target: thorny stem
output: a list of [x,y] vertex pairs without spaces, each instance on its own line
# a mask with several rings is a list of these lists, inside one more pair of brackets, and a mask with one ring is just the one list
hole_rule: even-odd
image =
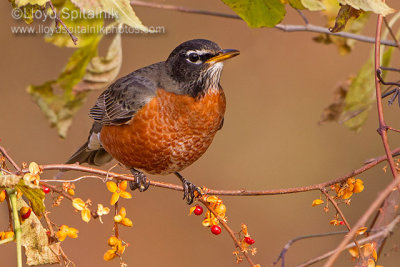
[[228,233],[234,242],[236,249],[237,247],[239,251],[243,253],[244,256],[248,262],[251,266],[255,266],[255,265],[252,260],[248,254],[248,252],[243,250],[239,241],[236,237],[235,234],[225,221],[220,217],[216,211],[212,208],[208,202],[200,198],[197,200],[199,201],[206,206],[205,207],[218,219],[218,220]]
[[[330,32],[328,28],[317,26],[311,24],[301,25],[290,25],[278,24],[273,28],[286,32],[311,32],[320,33],[342,37],[344,38],[357,40],[362,42],[371,43],[375,43],[375,38],[370,37],[351,33],[347,32],[342,32],[334,33]],[[170,10],[186,13],[214,16],[233,19],[237,19],[241,20],[241,18],[237,15],[223,13],[205,10],[193,9],[180,6],[171,5],[155,3],[143,1],[135,0],[131,0],[130,2],[132,5],[144,7],[155,8]],[[381,43],[382,45],[393,46],[397,46],[396,42],[387,40],[382,40]]]
[[18,213],[17,206],[17,197],[16,195],[17,193],[15,189],[8,189],[7,187],[6,191],[8,196],[10,200],[13,218],[14,226],[14,230],[16,242],[17,250],[17,265],[18,267],[22,267],[22,250],[21,239],[22,231]]

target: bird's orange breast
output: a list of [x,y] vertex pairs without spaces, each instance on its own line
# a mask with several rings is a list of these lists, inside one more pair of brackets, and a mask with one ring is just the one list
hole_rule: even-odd
[[179,171],[196,161],[208,148],[221,125],[225,110],[225,97],[222,89],[217,90],[211,89],[203,97],[195,98],[185,95],[178,95],[159,89],[156,96],[133,116],[129,124],[114,126],[103,126],[101,133],[101,141],[104,148],[118,161],[130,168],[137,168],[153,174],[166,174]]

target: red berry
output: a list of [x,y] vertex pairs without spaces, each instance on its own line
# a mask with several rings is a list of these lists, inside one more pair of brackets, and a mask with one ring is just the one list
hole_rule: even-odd
[[201,215],[203,213],[203,209],[200,205],[196,205],[196,206],[193,212],[195,215]]
[[339,225],[340,224],[341,225],[345,225],[344,221],[340,221]]
[[21,218],[24,220],[28,219],[30,217],[32,209],[31,211],[31,208],[27,207],[22,207],[20,210]]
[[255,240],[250,237],[245,237],[245,242],[250,245],[251,245],[255,243]]
[[49,192],[51,191],[50,188],[43,186],[42,189],[45,194],[51,193]]
[[219,235],[221,232],[221,227],[217,225],[213,225],[211,228],[211,232],[215,235]]

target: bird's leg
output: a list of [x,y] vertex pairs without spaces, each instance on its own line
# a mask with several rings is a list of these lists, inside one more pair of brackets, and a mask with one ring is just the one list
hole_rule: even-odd
[[133,175],[135,179],[135,181],[130,181],[129,185],[131,190],[135,190],[137,189],[141,192],[143,192],[147,190],[150,185],[150,183],[144,173],[133,168],[130,169],[130,170]]
[[183,200],[184,199],[186,199],[187,204],[192,204],[195,197],[194,192],[197,191],[201,196],[201,190],[192,183],[185,179],[180,173],[176,172],[175,171],[175,175],[181,180],[183,186],[184,192]]

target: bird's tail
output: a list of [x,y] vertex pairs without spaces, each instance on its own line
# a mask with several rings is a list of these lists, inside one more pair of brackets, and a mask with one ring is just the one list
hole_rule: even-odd
[[87,163],[91,165],[100,166],[101,166],[109,162],[113,159],[112,157],[104,148],[100,147],[99,149],[93,150],[88,148],[88,141],[80,147],[68,160],[65,164],[69,164],[80,163],[78,164]]
[[[81,164],[86,163],[91,164],[89,165],[101,166],[111,161],[113,158],[105,149],[101,147],[95,150],[91,149],[89,149],[88,145],[88,141],[80,147],[65,163],[66,164],[73,164],[77,163]],[[59,179],[63,176],[64,172],[65,171],[60,171],[56,174],[55,179]]]

